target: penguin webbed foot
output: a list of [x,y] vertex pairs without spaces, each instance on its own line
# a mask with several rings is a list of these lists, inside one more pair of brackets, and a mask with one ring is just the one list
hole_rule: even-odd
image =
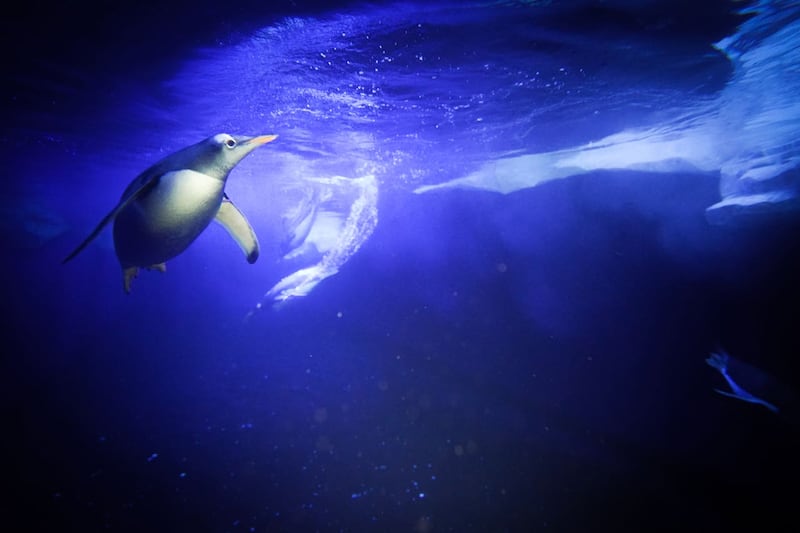
[[[123,285],[125,293],[129,294],[133,280],[138,276],[140,269],[141,268],[134,266],[123,268]],[[158,271],[164,273],[166,272],[166,263],[157,263],[143,268],[149,271]]]
[[135,267],[128,267],[123,269],[123,287],[126,294],[129,294],[132,282],[137,277],[139,272],[139,268],[134,266]]

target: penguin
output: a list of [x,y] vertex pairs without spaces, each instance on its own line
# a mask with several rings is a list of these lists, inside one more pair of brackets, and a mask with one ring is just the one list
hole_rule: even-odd
[[78,255],[112,220],[115,252],[122,268],[124,292],[129,293],[133,279],[137,276],[140,268],[165,271],[167,261],[182,253],[204,230],[214,219],[222,225],[241,248],[250,264],[258,260],[259,248],[255,233],[245,217],[230,200],[224,190],[229,173],[246,156],[256,148],[274,140],[278,135],[262,135],[254,137],[234,137],[228,134],[220,133],[165,157],[136,177],[124,191],[118,204],[100,222],[87,238],[62,261],[66,263]]

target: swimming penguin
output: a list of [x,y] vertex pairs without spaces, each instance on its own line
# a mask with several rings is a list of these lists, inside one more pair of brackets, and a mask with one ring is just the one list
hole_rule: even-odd
[[249,263],[254,263],[260,253],[256,235],[246,219],[225,194],[224,187],[230,171],[247,155],[256,148],[275,139],[277,135],[264,135],[253,137],[236,137],[221,133],[167,156],[143,172],[128,185],[116,207],[104,217],[93,231],[62,263],[71,260],[95,238],[111,220],[115,221],[113,231],[115,251],[123,271],[123,287],[127,293],[140,268],[165,271],[165,262],[183,252],[214,219],[223,226],[243,250]]

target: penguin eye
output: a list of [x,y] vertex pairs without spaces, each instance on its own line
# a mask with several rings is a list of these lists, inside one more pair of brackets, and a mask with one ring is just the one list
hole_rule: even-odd
[[225,143],[227,147],[232,148],[236,145],[236,142],[233,138],[226,140]]

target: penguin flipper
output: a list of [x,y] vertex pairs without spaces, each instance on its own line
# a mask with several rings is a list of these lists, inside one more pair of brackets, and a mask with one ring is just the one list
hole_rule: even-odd
[[121,209],[120,204],[113,210],[104,217],[87,238],[66,257],[62,261],[63,265],[72,259],[77,255],[93,240],[97,237],[102,230],[118,213]]
[[[76,256],[93,240],[99,235],[106,225],[110,222],[125,208],[131,203],[145,193],[150,190],[151,186],[156,183],[162,174],[156,174],[148,179],[144,179],[144,174],[135,180],[126,190],[120,203],[102,219],[88,237],[62,261],[62,264],[66,263]],[[132,184],[138,182],[139,186],[132,191],[130,189]]]
[[215,219],[219,223],[220,223],[237,243],[245,254],[247,261],[251,264],[255,262],[259,255],[259,246],[257,238],[253,229],[245,217],[235,206],[225,194],[223,200]]

